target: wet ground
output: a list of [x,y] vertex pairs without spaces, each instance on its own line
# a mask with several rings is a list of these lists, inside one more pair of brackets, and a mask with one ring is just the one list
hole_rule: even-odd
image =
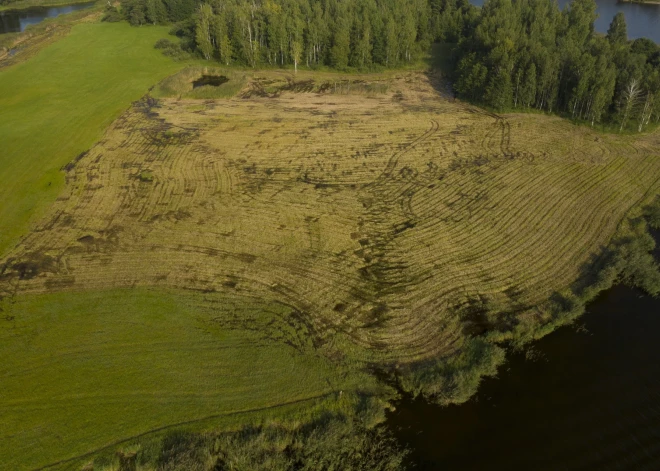
[[225,83],[229,80],[226,76],[206,75],[202,75],[201,77],[193,82],[193,89],[204,86],[212,86],[217,87]]

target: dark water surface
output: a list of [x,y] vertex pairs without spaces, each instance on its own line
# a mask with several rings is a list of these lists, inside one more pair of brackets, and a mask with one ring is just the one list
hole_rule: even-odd
[[193,82],[193,89],[198,88],[204,86],[209,86],[218,87],[230,80],[226,76],[208,75],[202,75],[201,77]]
[[[622,11],[625,15],[627,26],[629,39],[634,39],[642,37],[647,37],[660,45],[660,4],[648,4],[622,3],[615,0],[596,0],[598,8],[597,11],[599,17],[596,21],[596,30],[602,33],[606,33],[613,18],[617,12]],[[562,9],[571,2],[569,0],[558,0],[559,5]],[[485,0],[470,0],[474,5],[481,6],[484,4]]]
[[64,14],[91,7],[95,2],[53,7],[34,7],[18,10],[9,10],[0,12],[0,34],[14,32],[22,32],[29,26],[40,22],[47,18],[52,18]]
[[617,286],[598,296],[575,326],[562,328],[535,343],[530,353],[510,355],[506,364],[500,368],[499,378],[485,380],[475,398],[463,405],[443,408],[420,401],[403,400],[388,418],[388,424],[402,444],[408,445],[413,451],[411,461],[421,470],[660,470],[660,301],[628,287]]

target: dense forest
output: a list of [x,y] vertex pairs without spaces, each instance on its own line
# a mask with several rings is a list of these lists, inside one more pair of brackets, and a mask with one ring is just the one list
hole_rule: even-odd
[[239,63],[252,66],[298,64],[309,66],[325,65],[342,69],[348,67],[366,68],[376,64],[392,67],[411,61],[427,49],[434,38],[429,29],[430,21],[427,0],[273,0],[257,1],[235,0],[214,0],[196,5],[195,0],[126,0],[122,3],[125,17],[133,24],[179,22],[177,34],[190,40],[201,55],[208,59],[214,58],[226,64]]
[[530,109],[561,113],[593,124],[603,122],[625,129],[641,131],[651,123],[660,122],[660,47],[648,39],[628,40],[624,15],[620,13],[613,19],[607,35],[595,33],[596,5],[594,0],[574,0],[563,12],[553,0],[488,0],[482,8],[474,7],[465,0],[210,0],[123,0],[120,14],[134,25],[149,23],[174,23],[173,33],[181,38],[181,47],[211,60],[254,67],[291,65],[295,66],[370,69],[381,67],[397,67],[420,58],[434,41],[451,45],[453,68],[448,72],[459,97],[499,110]]
[[560,11],[556,3],[549,0],[490,0],[483,7],[476,22],[448,31],[449,39],[459,38],[455,55],[457,62],[454,86],[460,96],[482,103],[496,109],[529,108],[565,113],[573,118],[586,120],[593,124],[604,119],[617,123],[621,130],[632,121],[639,132],[652,121],[660,121],[660,50],[656,44],[646,38],[628,42],[624,15],[620,12],[615,16],[606,35],[595,33],[596,5],[593,0],[574,0],[566,10]]

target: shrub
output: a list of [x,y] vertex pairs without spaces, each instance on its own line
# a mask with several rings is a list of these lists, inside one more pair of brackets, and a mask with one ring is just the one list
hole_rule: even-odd
[[174,46],[176,46],[173,42],[168,39],[164,38],[160,38],[162,39],[157,40],[154,46],[155,49],[165,49],[170,48]]
[[111,5],[107,5],[105,9],[104,13],[101,19],[102,22],[117,22],[122,21],[123,17],[117,8]]
[[480,337],[474,337],[466,340],[459,354],[450,358],[412,366],[399,377],[402,388],[415,396],[422,395],[425,399],[443,405],[466,402],[477,390],[482,377],[496,375],[498,366],[504,362],[505,353],[503,349]]
[[188,58],[189,54],[183,50],[180,44],[164,38],[157,41],[154,46],[157,49],[162,50],[163,54],[174,59],[178,60],[182,60]]
[[644,215],[648,222],[651,227],[655,229],[660,229],[660,196],[657,196],[653,203],[649,205],[644,208]]
[[[141,468],[154,469],[161,471],[205,471],[229,469],[239,471],[267,471],[296,469],[301,471],[344,470],[395,471],[401,469],[407,452],[401,449],[388,431],[384,427],[367,428],[360,422],[345,415],[325,413],[311,422],[297,426],[286,426],[282,424],[256,425],[247,426],[235,431],[201,433],[178,431],[170,432],[159,442],[158,450],[138,449],[134,462],[140,463]],[[102,461],[97,459],[94,464],[99,465]],[[112,462],[117,464],[117,456]]]

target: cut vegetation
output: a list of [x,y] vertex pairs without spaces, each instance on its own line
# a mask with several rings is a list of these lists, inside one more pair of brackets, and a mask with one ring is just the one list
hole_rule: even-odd
[[442,96],[438,79],[417,72],[344,78],[335,75],[299,73],[296,79],[279,72],[232,76],[244,84],[233,98],[206,100],[181,99],[203,75],[231,77],[228,83],[194,89],[232,87],[231,72],[189,70],[164,82],[154,91],[162,98],[144,97],[114,122],[96,145],[65,165],[66,186],[39,224],[0,260],[0,292],[3,297],[3,417],[10,432],[0,442],[0,454],[19,467],[37,467],[89,453],[124,439],[183,422],[322,397],[338,398],[388,394],[363,376],[366,371],[396,371],[405,389],[435,396],[440,402],[465,401],[478,385],[480,374],[493,374],[503,351],[479,336],[492,331],[504,338],[517,329],[552,324],[559,293],[585,274],[625,220],[630,209],[650,199],[660,186],[660,135],[609,136],[542,115],[496,115]]

